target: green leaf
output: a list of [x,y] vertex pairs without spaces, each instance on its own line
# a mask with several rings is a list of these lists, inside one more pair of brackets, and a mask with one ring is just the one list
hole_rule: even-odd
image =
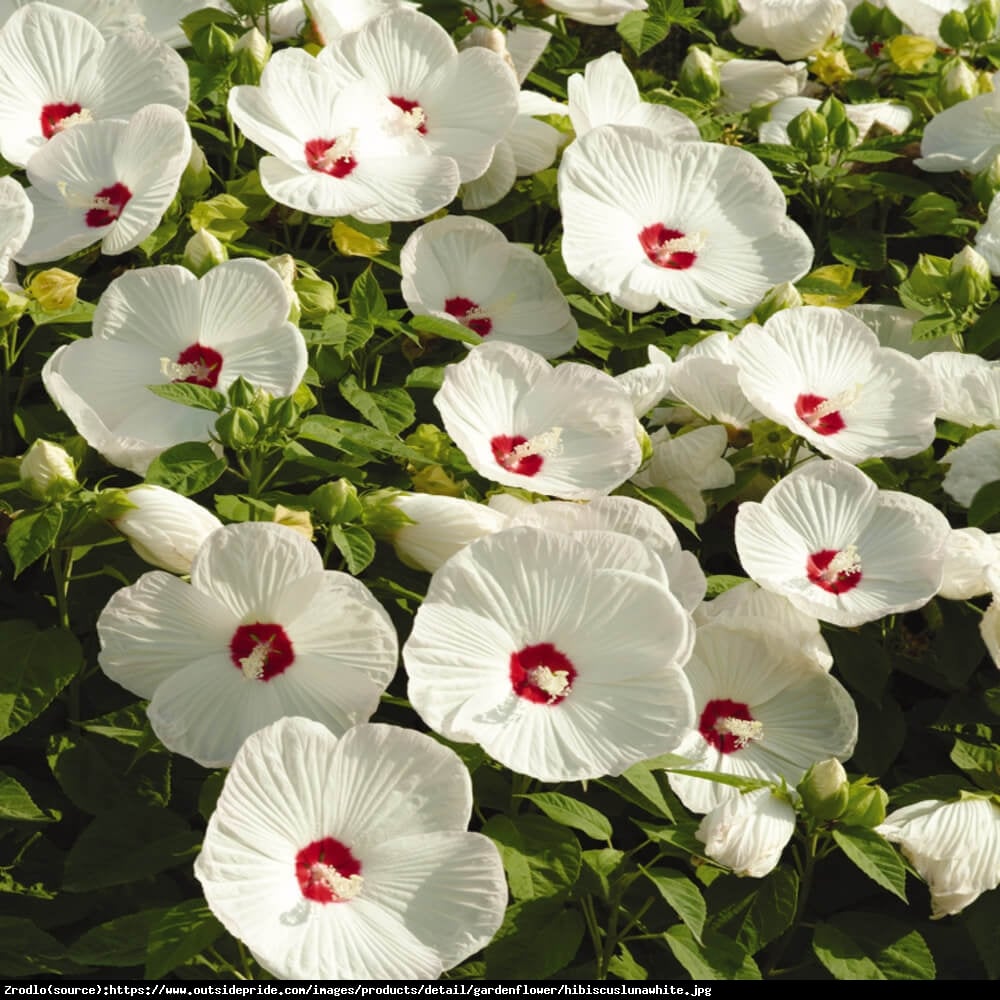
[[874,230],[842,230],[830,233],[830,248],[833,255],[843,263],[853,265],[866,270],[880,270],[886,266],[887,259],[885,234]]
[[674,817],[673,812],[664,792],[661,782],[667,780],[662,776],[662,769],[653,769],[648,762],[640,762],[629,768],[617,778],[601,781],[605,786],[611,788],[628,801],[639,806],[654,815],[672,821]]
[[198,493],[212,485],[227,469],[226,459],[217,456],[210,446],[202,442],[186,442],[168,448],[152,461],[146,475],[146,482],[160,485],[186,496]]
[[625,858],[624,852],[610,847],[594,850],[587,850],[582,852],[583,865],[580,878],[580,890],[594,894],[606,901],[610,899],[613,881],[621,874],[622,864]]
[[342,451],[365,458],[370,458],[372,454],[382,453],[423,466],[433,462],[430,458],[418,450],[404,444],[395,436],[360,423],[338,419],[324,415],[315,414],[306,418],[300,427],[299,436],[304,439],[318,442]]
[[992,305],[981,314],[973,325],[965,331],[964,338],[965,350],[970,353],[977,353],[989,359],[996,358],[1000,347],[1000,302]]
[[617,24],[617,31],[620,36],[639,57],[667,38],[671,26],[669,22],[645,11],[631,11]]
[[225,410],[228,404],[226,397],[223,393],[209,387],[183,381],[148,385],[147,389],[159,397],[184,406],[221,413]]
[[167,910],[150,931],[144,978],[157,980],[199,954],[214,943],[224,932],[224,928],[212,914],[204,900],[200,898],[186,901]]
[[687,925],[680,924],[669,928],[664,935],[667,944],[676,959],[695,980],[759,980],[763,977],[752,957],[735,942],[713,931],[705,931],[702,943],[697,942]]
[[720,772],[681,768],[668,768],[673,773],[694,777],[737,788],[743,793],[773,786],[774,782],[765,779],[753,778]]
[[976,785],[989,791],[1000,792],[1000,746],[992,745],[982,745],[959,739],[956,739],[950,754],[951,761],[966,773]]
[[643,870],[645,874],[653,883],[666,903],[676,912],[697,942],[702,943],[707,910],[705,900],[697,886],[687,876],[676,870],[658,867]]
[[705,600],[710,600],[731,589],[747,582],[747,578],[730,575],[712,575],[707,577],[706,581],[707,585]]
[[53,815],[38,807],[32,799],[28,791],[11,775],[0,772],[0,820],[27,822],[39,822],[46,823],[55,821],[59,818],[58,814]]
[[507,909],[503,923],[492,942],[485,950],[486,979],[540,980],[553,976],[573,961],[584,935],[584,923],[578,911],[564,908],[557,900],[541,899],[517,903]]
[[422,366],[414,369],[407,377],[404,384],[408,388],[418,388],[436,390],[440,388],[443,383],[444,373],[444,366]]
[[103,813],[91,822],[76,840],[67,857],[64,887],[68,892],[84,892],[138,881],[174,867],[190,863],[197,852],[201,837],[173,812],[158,807],[129,805]]
[[29,514],[23,514],[12,521],[6,540],[6,548],[14,564],[15,577],[54,546],[63,520],[62,507],[53,505]]
[[545,792],[519,796],[532,802],[548,817],[561,825],[579,830],[592,839],[604,841],[610,840],[613,832],[611,823],[602,813],[590,806],[564,794],[552,792]]
[[349,572],[353,575],[359,575],[374,559],[376,548],[372,535],[364,528],[358,525],[348,524],[344,525],[333,525],[328,528],[329,537],[334,543],[344,558]]
[[1000,978],[1000,950],[997,946],[997,929],[1000,925],[1000,893],[994,891],[983,894],[963,912],[962,919],[974,943],[976,950],[986,969],[988,976],[995,980]]
[[649,979],[649,972],[637,962],[632,954],[624,943],[620,943],[618,953],[608,962],[608,971],[620,979],[632,981],[643,981]]
[[339,389],[343,398],[378,429],[388,433],[397,433],[410,426],[414,421],[416,413],[413,401],[405,389],[397,388],[378,390],[366,390],[361,388],[354,375],[349,375],[340,382]]
[[79,964],[103,967],[124,967],[142,966],[145,961],[149,933],[166,911],[162,907],[124,916],[108,921],[90,929],[71,945],[68,952],[70,958]]
[[857,631],[838,630],[825,633],[836,666],[849,687],[863,695],[876,705],[880,705],[891,674],[891,663],[885,647],[870,633],[863,630]]
[[779,866],[762,879],[719,878],[707,891],[709,907],[712,913],[710,928],[736,941],[750,954],[754,954],[779,937],[792,925],[797,907],[799,880],[797,873],[792,869]]
[[838,826],[833,829],[833,839],[852,862],[870,878],[905,902],[906,868],[896,851],[887,841],[873,830],[862,827]]
[[900,154],[885,150],[875,149],[857,148],[847,152],[843,158],[846,161],[850,161],[866,163],[884,163],[899,158]]
[[983,527],[1000,513],[1000,481],[994,481],[986,484],[978,489],[969,507],[968,518],[969,525],[975,527]]
[[936,775],[909,782],[891,791],[891,800],[894,807],[900,807],[931,799],[949,800],[958,798],[961,792],[969,789],[967,780],[958,775]]
[[499,815],[490,818],[481,830],[498,845],[513,896],[517,900],[534,900],[563,894],[575,884],[579,876],[582,862],[580,843],[570,831],[545,817],[528,815],[513,817]]
[[0,673],[0,740],[18,731],[41,714],[58,694],[78,673],[83,665],[82,651],[76,637],[68,630],[57,628],[38,631],[31,622],[16,620],[0,623],[0,647],[3,651],[3,669]]
[[922,936],[906,924],[883,915],[850,911],[839,913],[828,922],[819,922],[813,936],[813,951],[830,973],[840,980],[931,980],[935,978],[935,965],[932,954]]
[[674,520],[681,524],[696,537],[699,537],[697,526],[693,513],[681,500],[668,490],[660,487],[640,487],[630,484],[630,489],[634,491],[640,498],[645,500]]
[[361,320],[374,321],[386,316],[388,311],[387,303],[378,281],[370,266],[354,281],[349,295],[350,308],[353,318]]
[[415,315],[408,324],[416,331],[443,339],[452,340],[474,345],[482,342],[482,338],[478,335],[458,322],[453,322],[433,316],[423,315]]
[[65,950],[57,940],[37,927],[30,919],[0,915],[0,978],[8,978],[63,973],[66,969]]

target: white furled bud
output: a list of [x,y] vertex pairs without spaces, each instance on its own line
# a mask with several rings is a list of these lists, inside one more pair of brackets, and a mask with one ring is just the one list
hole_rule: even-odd
[[39,498],[50,497],[65,490],[67,486],[74,487],[78,484],[75,473],[75,466],[68,453],[59,445],[40,439],[34,442],[21,460],[19,470],[20,478],[28,482],[32,493]]

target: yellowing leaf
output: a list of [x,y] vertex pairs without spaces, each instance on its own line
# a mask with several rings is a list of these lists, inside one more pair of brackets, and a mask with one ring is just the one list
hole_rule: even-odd
[[332,227],[332,240],[338,251],[345,256],[375,257],[385,252],[389,245],[385,239],[364,234],[341,220],[337,220]]
[[893,38],[886,44],[885,48],[891,60],[902,73],[919,73],[936,51],[936,44],[934,40],[924,36],[910,35],[900,35]]

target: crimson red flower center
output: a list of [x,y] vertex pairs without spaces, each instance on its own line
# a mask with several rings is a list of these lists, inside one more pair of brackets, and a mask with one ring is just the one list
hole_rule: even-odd
[[639,234],[639,241],[649,260],[658,266],[668,269],[688,269],[695,263],[697,256],[692,243],[682,231],[664,226],[662,223],[653,223],[642,230]]
[[172,381],[191,383],[211,388],[216,387],[222,368],[223,356],[213,349],[196,342],[183,350],[176,359],[177,375]]
[[571,660],[550,643],[542,643],[525,647],[511,654],[509,668],[510,681],[514,694],[536,704],[557,705],[567,697],[578,674]]
[[741,736],[739,722],[754,723],[754,718],[747,704],[727,699],[712,699],[706,706],[701,715],[698,728],[703,738],[716,749],[725,754],[744,748],[748,740],[746,734]]
[[314,138],[305,143],[305,158],[310,169],[338,178],[346,177],[354,171],[358,164],[350,148],[350,141],[343,139]]
[[845,428],[845,422],[839,410],[829,408],[829,401],[827,397],[811,394],[800,394],[795,401],[795,414],[814,431],[819,434],[825,436],[834,434]]
[[461,324],[481,337],[485,337],[492,331],[492,320],[487,316],[481,315],[479,305],[466,297],[457,296],[445,300],[445,311],[450,315],[458,319]]
[[390,96],[389,101],[408,115],[414,123],[417,131],[422,135],[427,135],[427,118],[426,113],[419,102],[400,96]]
[[242,671],[247,678],[266,682],[281,674],[293,663],[295,658],[292,643],[282,626],[272,623],[255,622],[237,628],[230,642],[230,657],[234,666]]
[[517,450],[528,443],[528,439],[522,435],[509,436],[505,435],[499,435],[492,438],[490,443],[494,457],[498,464],[508,471],[527,476],[533,476],[539,472],[544,462],[544,455],[532,453],[523,454]]
[[853,545],[842,550],[826,549],[815,552],[808,556],[806,564],[807,578],[813,583],[829,593],[838,594],[844,593],[856,587],[862,578],[862,571]]
[[78,103],[61,103],[58,102],[44,105],[40,114],[40,123],[42,134],[48,140],[59,131],[58,125],[66,118],[81,112],[83,107]]
[[304,897],[319,903],[346,902],[359,892],[361,877],[361,864],[352,853],[349,847],[333,837],[326,837],[309,844],[297,853],[295,861],[296,877]]
[[117,220],[132,197],[132,193],[128,187],[120,182],[115,183],[97,192],[92,201],[91,206],[86,213],[85,220],[88,227],[97,228],[112,224]]

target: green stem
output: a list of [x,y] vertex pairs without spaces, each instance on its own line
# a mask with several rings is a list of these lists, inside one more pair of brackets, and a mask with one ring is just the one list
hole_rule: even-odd
[[596,914],[592,897],[588,895],[580,899],[581,909],[591,940],[598,966],[597,973],[597,980],[606,979],[606,971],[604,967],[604,945],[601,938],[601,932],[596,918]]
[[789,946],[804,917],[806,905],[812,884],[817,857],[820,834],[814,832],[807,835],[805,846],[805,858],[800,869],[800,881],[794,918],[790,926],[778,941],[762,973],[766,977],[772,974]]
[[[61,549],[57,547],[51,553],[50,560],[55,586],[55,599],[59,625],[69,631],[71,626],[68,603],[68,592],[72,574],[73,554],[72,549]],[[71,720],[78,721],[81,717],[80,691],[82,683],[82,668],[68,685],[65,692],[67,711]]]
[[249,956],[242,942],[236,939],[238,949],[243,970],[244,977],[248,980],[254,980],[254,978]]

